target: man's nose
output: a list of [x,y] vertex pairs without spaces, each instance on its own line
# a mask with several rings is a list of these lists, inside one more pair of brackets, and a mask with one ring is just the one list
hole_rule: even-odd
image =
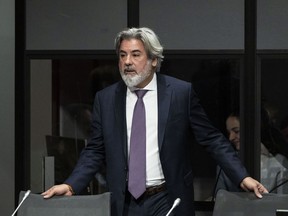
[[131,57],[128,55],[127,55],[124,62],[126,65],[131,65]]

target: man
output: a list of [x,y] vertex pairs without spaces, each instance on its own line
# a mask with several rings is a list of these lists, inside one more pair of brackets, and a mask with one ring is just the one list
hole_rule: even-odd
[[[193,132],[198,141],[217,161],[234,182],[247,191],[253,191],[260,199],[267,190],[257,181],[249,177],[230,144],[220,132],[212,126],[199,103],[196,95],[190,83],[156,73],[160,68],[162,57],[163,48],[154,32],[147,28],[132,28],[120,32],[115,39],[116,52],[119,58],[119,69],[123,80],[97,93],[95,97],[92,124],[92,134],[87,146],[82,153],[78,163],[72,174],[63,184],[54,186],[42,194],[46,199],[54,195],[70,195],[79,193],[90,181],[104,162],[106,166],[107,189],[112,192],[111,203],[111,212],[113,216],[127,215],[132,216],[165,215],[176,198],[181,198],[181,203],[175,210],[175,215],[188,216],[194,215],[193,198],[193,174],[191,166],[191,145],[189,141]],[[146,135],[139,139],[139,143],[146,139],[146,153],[145,174],[146,188],[142,195],[132,193],[130,183],[132,170],[128,162],[134,153],[132,149],[133,111],[139,89],[147,91],[142,100],[146,109],[145,126]],[[143,162],[139,155],[139,160],[133,163]]]

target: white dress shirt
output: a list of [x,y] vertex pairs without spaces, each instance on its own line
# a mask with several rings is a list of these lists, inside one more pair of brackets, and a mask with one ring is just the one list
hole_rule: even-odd
[[[149,84],[143,88],[149,91],[143,96],[143,101],[145,105],[146,117],[146,187],[148,187],[161,184],[164,180],[164,177],[161,164],[159,155],[158,134],[158,114],[157,91],[157,86],[156,75],[154,74],[153,78]],[[127,88],[126,103],[126,113],[128,152],[129,154],[130,148],[130,142],[132,121],[133,111],[137,100],[137,96],[134,92],[135,89],[131,90],[132,89]]]

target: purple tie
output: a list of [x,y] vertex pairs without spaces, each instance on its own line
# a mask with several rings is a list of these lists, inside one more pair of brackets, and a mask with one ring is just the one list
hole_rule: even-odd
[[145,110],[145,106],[143,102],[143,96],[146,94],[147,90],[136,90],[135,92],[138,98],[138,99],[135,105],[134,110],[132,122],[131,136],[130,143],[129,165],[129,169],[128,190],[136,200],[145,192],[146,188],[146,127]]

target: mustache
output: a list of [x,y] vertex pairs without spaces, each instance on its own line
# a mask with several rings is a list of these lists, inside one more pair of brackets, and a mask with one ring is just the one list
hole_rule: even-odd
[[131,72],[136,70],[134,68],[130,66],[126,66],[124,69],[124,72]]

